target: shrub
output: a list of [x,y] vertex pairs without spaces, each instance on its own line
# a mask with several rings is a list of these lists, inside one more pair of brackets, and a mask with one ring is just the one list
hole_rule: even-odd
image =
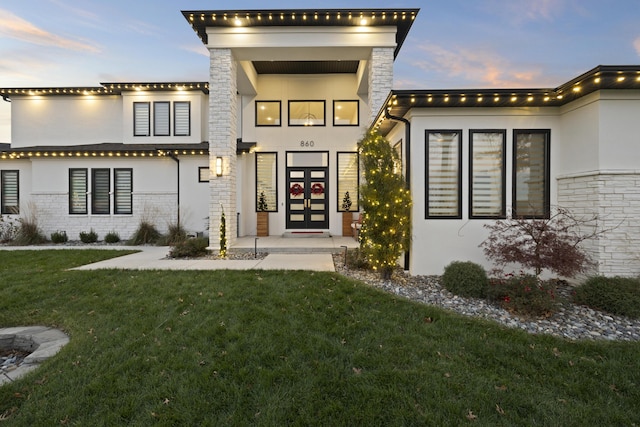
[[640,279],[617,277],[610,278],[599,276],[589,278],[583,285],[576,288],[574,299],[576,303],[585,305],[595,309],[605,311],[612,314],[622,315],[633,318],[640,318]]
[[18,228],[14,242],[19,245],[29,245],[40,244],[46,242],[46,238],[40,230],[36,220],[34,216],[19,219],[20,225]]
[[145,244],[156,243],[161,237],[161,235],[154,225],[152,223],[143,220],[139,225],[133,236],[131,238],[128,243],[132,245],[141,245]]
[[207,238],[198,237],[184,240],[177,243],[172,247],[168,255],[173,258],[191,258],[200,257],[208,254],[208,249],[207,249],[209,242]]
[[52,233],[50,237],[52,242],[58,244],[65,243],[68,241],[68,237],[66,231],[56,231]]
[[454,294],[467,297],[483,298],[486,294],[489,282],[485,271],[483,267],[472,262],[461,262],[457,261],[449,264],[445,269],[442,279],[442,283],[445,288]]
[[499,304],[510,312],[526,316],[541,317],[547,317],[554,313],[557,309],[558,303],[556,295],[556,280],[542,281],[534,275],[527,274],[515,275],[510,275],[502,279],[491,279],[488,291],[488,298],[499,303]]
[[366,257],[364,253],[359,248],[355,248],[355,249],[347,251],[347,266],[351,268],[358,269],[368,269],[369,265]]
[[98,238],[98,236],[96,232],[92,229],[88,232],[80,232],[79,235],[80,241],[87,244],[89,243],[93,243],[97,242]]
[[9,242],[15,239],[17,235],[19,228],[16,224],[16,221],[7,216],[0,215],[0,243],[4,243]]
[[119,235],[118,233],[114,231],[111,231],[105,235],[104,239],[105,243],[109,243],[109,244],[113,243],[117,243],[121,240]]

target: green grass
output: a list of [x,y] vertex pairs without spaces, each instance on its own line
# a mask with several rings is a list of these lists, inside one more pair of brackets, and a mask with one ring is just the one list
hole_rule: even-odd
[[572,342],[505,329],[488,322],[462,317],[439,309],[406,301],[336,274],[303,272],[212,271],[200,272],[156,271],[66,271],[70,267],[114,256],[114,251],[0,251],[0,326],[43,325],[57,326],[70,334],[71,342],[29,376],[0,388],[1,426],[89,425],[262,425],[266,426],[403,425],[527,425],[640,425],[638,406],[640,399],[640,343]]

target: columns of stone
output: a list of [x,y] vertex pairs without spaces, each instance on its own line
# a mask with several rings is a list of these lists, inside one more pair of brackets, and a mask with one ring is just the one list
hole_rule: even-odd
[[370,114],[367,125],[372,123],[392,88],[393,80],[393,72],[394,52],[394,48],[373,48],[369,62],[369,86],[369,95]]
[[[209,139],[209,161],[211,172],[210,184],[209,231],[210,247],[215,250],[219,249],[219,235],[221,216],[223,208],[226,218],[226,230],[227,246],[232,247],[235,242],[236,234],[236,149],[237,127],[237,64],[230,49],[224,49],[210,48],[210,52]],[[222,176],[216,176],[216,161],[218,157],[222,157]]]

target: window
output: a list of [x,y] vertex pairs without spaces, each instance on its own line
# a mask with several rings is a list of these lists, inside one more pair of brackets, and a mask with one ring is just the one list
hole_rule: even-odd
[[513,203],[514,215],[527,218],[548,218],[550,214],[550,161],[549,157],[550,135],[550,130],[514,130],[513,143]]
[[461,218],[461,180],[462,158],[461,139],[462,131],[456,130],[427,130],[426,135],[427,148],[426,153],[426,218]]
[[255,107],[256,109],[255,115],[256,117],[256,126],[281,126],[281,101],[256,101]]
[[154,102],[154,136],[170,136],[170,102]]
[[117,167],[114,171],[114,214],[132,214],[132,169],[128,168],[119,169]]
[[87,192],[88,184],[87,169],[69,169],[69,214],[88,214],[87,205]]
[[506,181],[505,170],[505,130],[470,130],[470,165],[469,182],[470,218],[505,218],[505,185]]
[[92,169],[92,176],[91,207],[92,214],[110,214],[110,169]]
[[337,189],[338,187],[337,196],[338,198],[337,203],[338,211],[345,211],[342,206],[343,201],[346,193],[349,193],[349,196],[352,203],[350,211],[359,211],[359,194],[358,190],[359,186],[359,158],[357,152],[337,152]]
[[333,126],[359,126],[359,101],[355,100],[333,100]]
[[288,122],[289,126],[325,126],[325,101],[321,100],[316,101],[312,100],[313,101],[289,101],[288,105],[289,107],[289,120]]
[[134,102],[134,136],[150,136],[150,104],[147,102]]
[[273,152],[261,152],[256,154],[256,212],[261,193],[264,193],[265,199],[267,203],[267,211],[272,212],[277,212],[277,157],[277,153]]
[[207,182],[208,184],[210,177],[210,168],[206,166],[202,167],[198,167],[198,182],[202,183]]
[[20,214],[19,205],[19,170],[3,170],[0,175],[1,211],[2,214]]
[[174,102],[174,136],[190,136],[190,102],[186,101],[179,102]]

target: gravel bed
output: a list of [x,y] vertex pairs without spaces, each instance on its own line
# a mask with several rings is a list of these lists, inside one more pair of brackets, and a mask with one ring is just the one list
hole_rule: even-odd
[[547,318],[525,318],[517,316],[500,307],[482,299],[460,297],[453,294],[442,287],[439,281],[439,276],[410,276],[401,270],[397,270],[390,281],[383,281],[378,274],[367,270],[350,269],[344,266],[344,256],[334,254],[334,262],[336,271],[348,277],[354,278],[393,294],[412,300],[450,310],[460,314],[493,320],[508,327],[521,329],[533,334],[547,334],[572,340],[607,340],[640,341],[640,320],[605,313],[571,303],[571,286],[562,287],[558,289],[562,301],[558,312]]

